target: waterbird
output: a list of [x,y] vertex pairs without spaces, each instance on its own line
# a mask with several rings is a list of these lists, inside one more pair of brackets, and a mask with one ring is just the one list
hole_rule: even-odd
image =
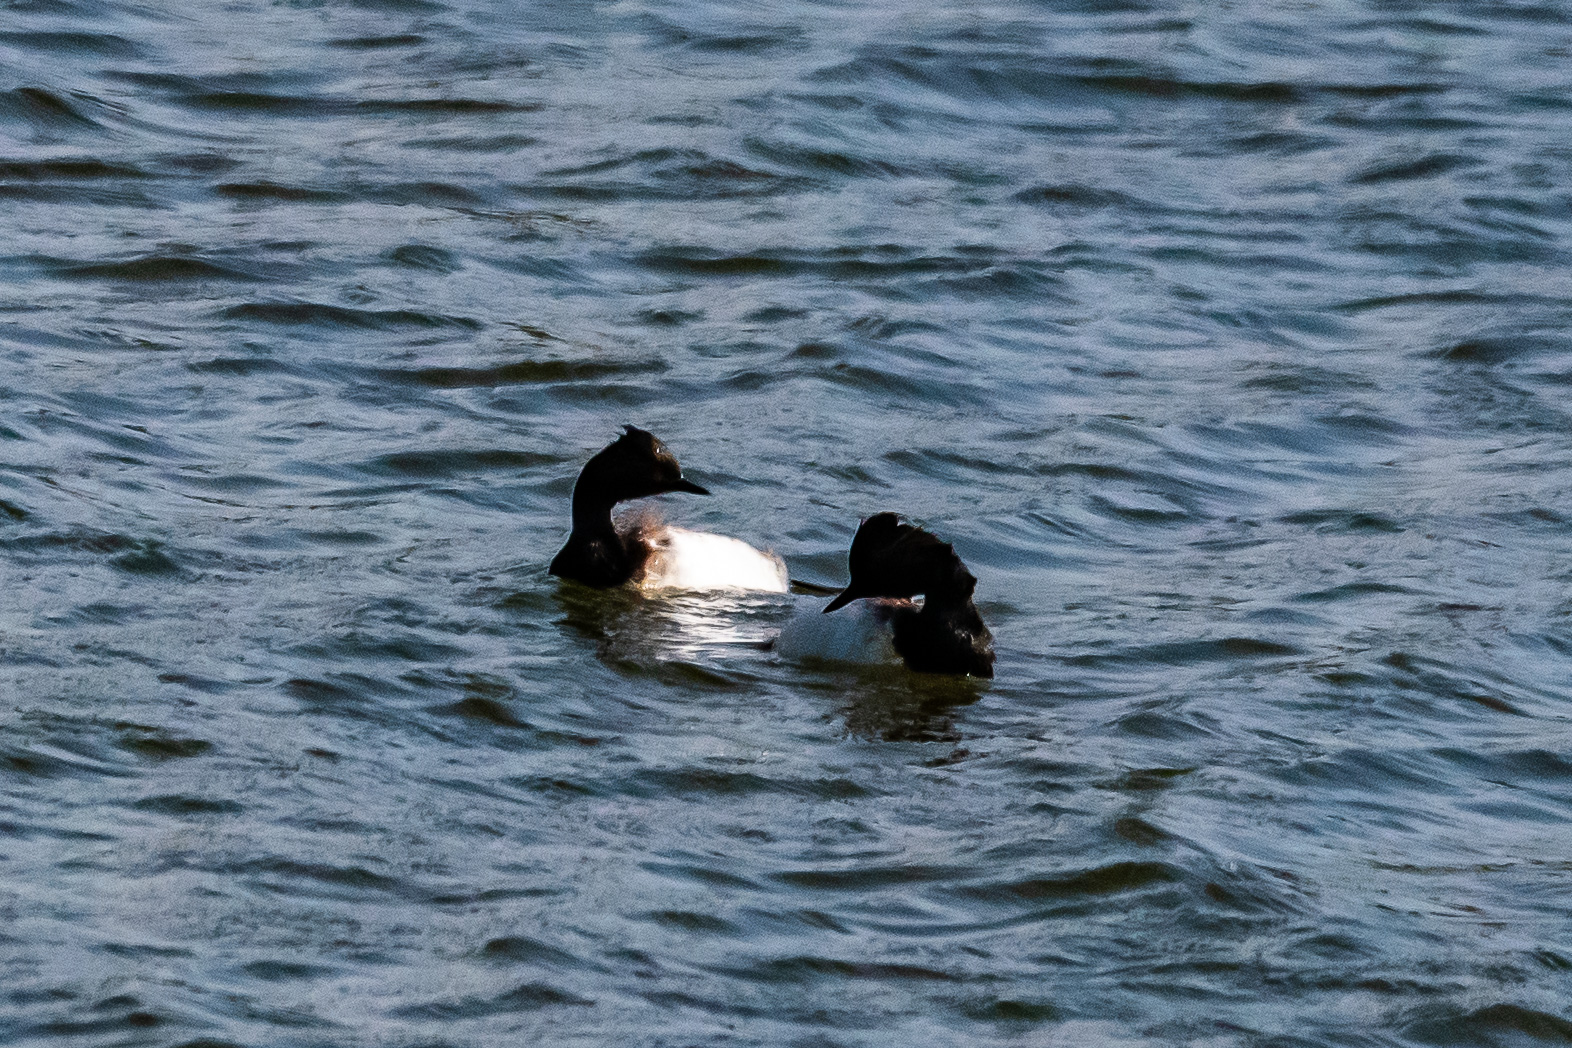
[[710,496],[709,490],[683,477],[679,463],[663,442],[647,431],[627,424],[621,436],[585,463],[572,494],[572,528],[569,537],[548,568],[552,575],[600,588],[631,584],[643,590],[736,590],[786,593],[788,575],[781,559],[734,538],[668,526],[645,514],[614,520],[611,511],[620,502],[674,492]]
[[[993,638],[972,601],[977,581],[950,545],[924,529],[900,521],[896,513],[880,512],[862,521],[851,543],[848,560],[850,583],[824,607],[822,615],[803,615],[790,620],[775,644],[777,652],[788,659],[818,659],[869,664],[900,662],[918,672],[993,677]],[[910,599],[922,595],[921,605]]]

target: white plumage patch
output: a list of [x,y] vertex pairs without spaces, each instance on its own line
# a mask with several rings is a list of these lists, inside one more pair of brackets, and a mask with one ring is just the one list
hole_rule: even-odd
[[643,590],[730,590],[783,593],[788,591],[787,567],[777,555],[760,551],[735,538],[672,527],[662,527],[647,536],[652,552],[639,585]]
[[892,605],[907,602],[858,600],[828,615],[817,611],[796,616],[787,623],[776,643],[776,653],[789,660],[814,659],[867,665],[900,664],[902,660],[894,648],[889,612]]

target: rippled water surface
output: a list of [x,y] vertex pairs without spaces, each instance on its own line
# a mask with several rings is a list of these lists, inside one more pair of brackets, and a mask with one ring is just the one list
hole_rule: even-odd
[[[3,0],[0,19],[0,1040],[17,1045],[1520,1045],[1572,1042],[1572,555],[1572,355],[1572,12],[1558,4],[1003,2],[979,5],[431,0],[209,4]],[[973,570],[1000,655],[993,683],[783,664],[767,642],[813,595],[647,599],[561,587],[548,574],[578,466],[629,421],[658,432],[715,498],[660,500],[667,518],[776,549],[799,580],[837,585],[858,518],[893,508],[951,539]]]

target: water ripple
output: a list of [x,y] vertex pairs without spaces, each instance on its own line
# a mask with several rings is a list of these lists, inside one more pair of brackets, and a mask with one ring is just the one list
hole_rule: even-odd
[[[470,0],[381,0],[301,9],[240,1],[214,20],[95,0],[8,6],[0,97],[0,452],[0,829],[1,1037],[31,1043],[363,1043],[394,1025],[411,1041],[737,1045],[874,1041],[1387,1045],[1569,1041],[1563,832],[1572,796],[1566,729],[1566,431],[1568,18],[1545,5],[1180,10],[1118,0],[966,9],[828,5],[493,8]],[[566,534],[577,466],[629,423],[655,430],[715,496],[651,500],[664,519],[777,549],[800,581],[839,586],[858,519],[896,509],[951,541],[971,570],[999,655],[991,683],[784,662],[768,643],[793,614],[819,614],[817,587],[754,599],[597,593],[558,583],[544,569]]]

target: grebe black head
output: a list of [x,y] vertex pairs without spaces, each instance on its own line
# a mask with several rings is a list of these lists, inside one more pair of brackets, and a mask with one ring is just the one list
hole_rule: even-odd
[[549,573],[597,587],[620,586],[638,574],[650,553],[648,545],[640,542],[637,534],[619,534],[610,511],[619,502],[673,492],[709,495],[710,491],[684,478],[678,461],[660,440],[649,432],[627,424],[624,434],[588,461],[574,486],[572,509],[572,531],[565,546],[551,562]]
[[976,581],[954,550],[931,533],[898,520],[896,514],[885,512],[869,517],[861,523],[849,551],[850,584],[823,609],[828,614],[858,599],[904,600],[919,595],[925,597],[922,607],[891,605],[889,618],[894,648],[909,668],[919,671],[993,677],[992,637],[972,602]]
[[677,491],[709,496],[708,490],[682,477],[681,468],[676,458],[659,439],[650,432],[625,424],[623,435],[589,460],[581,472],[574,491],[575,505],[582,499],[598,504],[613,505],[618,502]]
[[944,543],[931,533],[909,524],[900,523],[895,513],[885,512],[870,517],[863,521],[853,539],[848,560],[850,584],[822,610],[831,612],[854,600],[864,598],[908,598],[918,595],[945,600],[969,600],[977,582],[948,543]]

